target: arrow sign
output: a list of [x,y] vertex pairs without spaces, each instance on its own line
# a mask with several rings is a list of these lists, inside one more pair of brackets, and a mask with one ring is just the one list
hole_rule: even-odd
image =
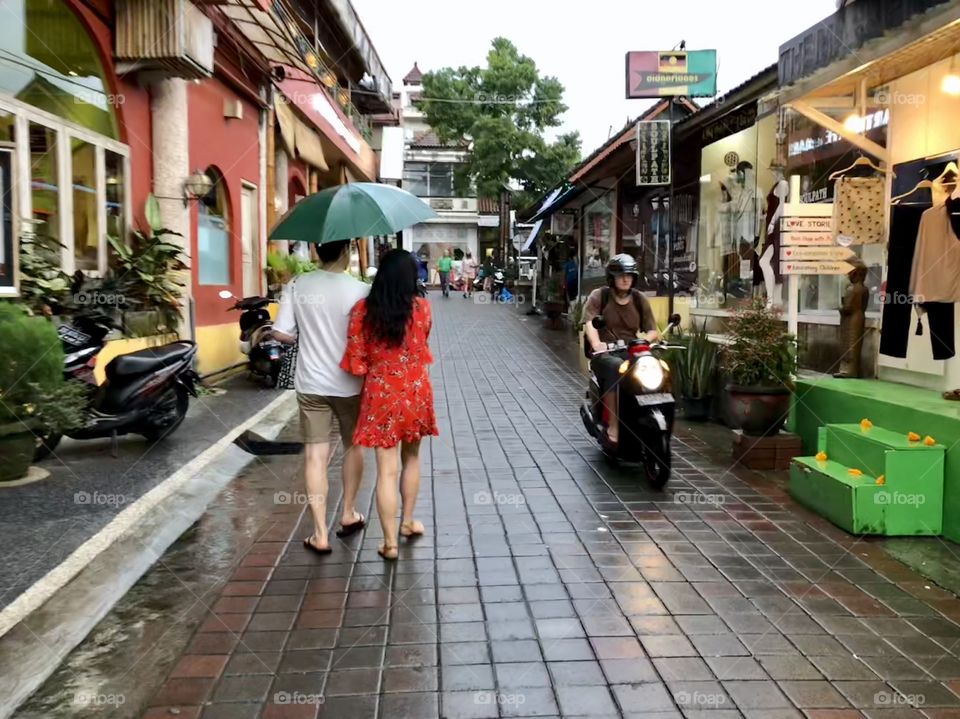
[[781,230],[786,231],[830,232],[832,232],[832,217],[786,217],[781,220]]
[[846,275],[855,268],[850,264],[846,262],[833,262],[829,261],[813,262],[797,261],[799,262],[790,261],[786,262],[781,262],[781,273],[787,275]]
[[784,261],[799,260],[831,260],[838,261],[845,260],[856,255],[853,251],[847,248],[835,246],[826,246],[824,247],[784,247],[781,251],[781,257]]
[[788,246],[809,245],[826,246],[835,244],[832,232],[795,232],[786,232],[782,234],[781,239],[782,244]]

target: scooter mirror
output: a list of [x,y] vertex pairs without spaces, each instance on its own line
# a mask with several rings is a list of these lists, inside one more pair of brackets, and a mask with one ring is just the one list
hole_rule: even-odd
[[607,325],[603,317],[599,315],[593,317],[591,322],[592,326],[596,329],[602,329]]
[[222,290],[218,293],[220,298],[225,299],[229,299],[233,297],[233,295],[231,291],[227,290]]

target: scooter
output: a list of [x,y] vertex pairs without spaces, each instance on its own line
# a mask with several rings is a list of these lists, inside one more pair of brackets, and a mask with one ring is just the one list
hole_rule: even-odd
[[[92,317],[78,318],[70,325],[62,325],[58,330],[65,353],[64,378],[79,380],[87,386],[88,400],[83,425],[65,431],[66,436],[78,440],[111,437],[113,441],[111,451],[115,458],[118,453],[118,436],[132,433],[140,434],[152,442],[165,438],[179,426],[187,412],[190,396],[197,397],[196,385],[200,378],[191,368],[198,349],[191,341],[179,341],[118,356],[111,360],[105,369],[106,381],[98,387],[94,374],[97,358],[113,325],[109,317]],[[34,459],[39,460],[51,453],[60,442],[63,434],[51,432],[38,437]]]
[[[610,460],[642,464],[648,482],[654,489],[661,489],[669,479],[671,471],[671,453],[670,446],[674,422],[675,402],[672,392],[669,365],[653,353],[663,350],[683,347],[660,342],[651,343],[645,339],[636,339],[626,343],[608,344],[607,349],[587,353],[590,358],[603,353],[612,353],[623,356],[616,388],[618,395],[619,442],[612,447],[605,440],[609,417],[601,398],[607,387],[601,387],[598,378],[591,372],[589,384],[580,413],[586,429],[598,442],[602,451]],[[604,318],[597,316],[591,322],[598,331],[605,326]],[[673,316],[670,320],[679,322],[679,316]]]
[[240,351],[248,357],[248,367],[251,373],[266,380],[271,387],[276,386],[281,367],[284,350],[283,344],[271,336],[273,322],[269,313],[266,309],[274,300],[258,296],[254,296],[238,299],[228,290],[223,290],[218,295],[223,299],[235,299],[234,305],[228,311],[243,311],[239,319],[240,331]]

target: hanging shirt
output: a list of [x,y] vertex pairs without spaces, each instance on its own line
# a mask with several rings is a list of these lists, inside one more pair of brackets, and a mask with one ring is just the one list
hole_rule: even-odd
[[840,239],[845,237],[850,245],[871,244],[884,241],[884,188],[885,180],[881,177],[854,177],[844,176],[837,180],[834,190],[833,219],[834,239],[841,244]]
[[924,212],[920,222],[911,272],[910,291],[916,303],[935,302],[954,303],[960,301],[960,243],[957,233],[960,228],[960,213],[960,199],[934,206]]

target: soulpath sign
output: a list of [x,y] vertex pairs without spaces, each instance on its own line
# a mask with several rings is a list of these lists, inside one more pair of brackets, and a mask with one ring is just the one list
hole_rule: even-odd
[[716,77],[717,73],[716,50],[694,51],[644,51],[628,52],[626,56],[626,99],[653,98],[676,96],[697,97],[711,97],[716,95]]

